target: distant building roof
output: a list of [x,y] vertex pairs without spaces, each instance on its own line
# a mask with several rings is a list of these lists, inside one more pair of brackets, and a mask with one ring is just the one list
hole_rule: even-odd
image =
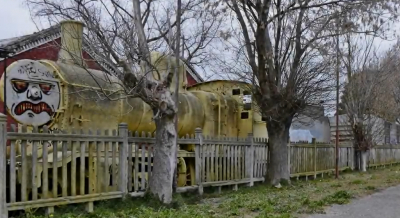
[[5,48],[14,52],[15,55],[39,46],[43,44],[47,43],[60,37],[61,36],[61,32],[60,25],[55,25],[41,31],[26,35],[5,39],[0,39],[0,47]]
[[[26,35],[5,39],[0,39],[0,48],[3,48],[13,52],[14,55],[16,55],[44,44],[48,43],[61,37],[61,31],[60,24],[57,24],[50,27],[41,31]],[[195,70],[191,65],[186,62],[187,67],[187,71],[197,82],[201,82],[205,81],[202,78]],[[84,42],[83,49],[90,55],[94,58],[97,56],[92,50],[88,48],[87,43],[88,42]],[[101,66],[105,69],[110,71],[114,71],[110,64],[103,62],[98,61]],[[0,62],[2,59],[0,57]]]

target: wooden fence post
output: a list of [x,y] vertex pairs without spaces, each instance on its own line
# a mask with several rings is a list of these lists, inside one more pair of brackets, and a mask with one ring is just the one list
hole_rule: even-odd
[[6,178],[7,180],[6,173],[6,152],[7,132],[7,124],[6,115],[0,113],[0,144],[1,148],[0,153],[0,172],[3,176],[0,177],[0,218],[8,218],[8,213],[6,203]]
[[119,137],[123,138],[123,142],[120,144],[119,149],[119,163],[120,167],[119,171],[120,175],[119,189],[123,194],[123,199],[128,193],[128,186],[127,188],[128,180],[127,176],[128,166],[128,159],[127,161],[128,153],[128,133],[127,124],[125,123],[120,123],[118,127]]
[[314,147],[314,179],[318,178],[317,177],[317,151],[316,138],[312,138],[312,142]]
[[249,147],[247,147],[247,150],[245,158],[246,167],[245,171],[246,173],[246,177],[249,178],[249,182],[248,186],[250,187],[254,186],[253,176],[254,168],[254,147],[253,143],[254,141],[253,137],[253,133],[249,133],[248,136]]
[[290,136],[288,139],[288,146],[287,144],[288,148],[288,165],[289,177],[291,177],[291,149]]
[[196,184],[198,185],[198,189],[199,195],[202,195],[203,194],[202,175],[202,169],[203,167],[201,163],[202,163],[202,158],[203,158],[201,154],[203,142],[203,138],[202,131],[200,128],[196,128],[195,131],[195,136],[198,141],[198,142],[195,146],[195,168]]

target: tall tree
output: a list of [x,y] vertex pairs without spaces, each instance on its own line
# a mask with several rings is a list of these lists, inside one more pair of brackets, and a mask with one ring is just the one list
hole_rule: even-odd
[[[153,112],[156,130],[155,152],[153,170],[149,187],[151,192],[165,203],[170,203],[172,199],[173,178],[176,165],[177,135],[177,130],[174,122],[177,118],[177,105],[174,100],[172,84],[174,76],[174,69],[181,65],[183,60],[187,63],[195,63],[201,65],[203,61],[208,58],[206,46],[213,42],[223,19],[211,10],[201,12],[204,7],[215,8],[219,6],[213,1],[198,0],[192,1],[187,0],[177,5],[175,1],[169,0],[129,0],[100,0],[96,1],[90,0],[26,0],[31,10],[38,19],[42,18],[53,23],[66,19],[71,19],[82,21],[87,27],[84,33],[85,44],[94,54],[96,61],[109,64],[110,70],[105,75],[110,77],[104,80],[109,81],[112,76],[117,76],[121,82],[124,94],[118,98],[140,98],[150,106]],[[168,63],[168,69],[160,69],[156,67],[158,59],[151,55],[152,50],[162,53],[171,49],[176,52],[176,62],[171,59]],[[185,34],[185,44],[183,56],[179,58],[179,35],[186,30],[192,31]],[[175,21],[168,20],[170,16],[164,16],[167,11],[175,12],[180,10]],[[105,92],[100,86],[103,96],[113,100],[110,94]],[[198,31],[201,36],[189,34],[193,31]],[[167,37],[176,33],[177,37]],[[185,26],[186,21],[192,23]]]
[[378,49],[375,45],[376,37],[370,36],[358,37],[356,34],[348,33],[343,36],[344,46],[340,53],[348,81],[345,85],[341,104],[343,113],[348,119],[354,139],[355,155],[356,168],[366,172],[366,159],[367,151],[375,144],[385,143],[385,139],[387,132],[388,122],[393,122],[398,115],[396,104],[392,96],[393,91],[395,87],[393,81],[398,81],[398,77],[396,73],[398,61],[389,55],[394,52],[389,50],[384,56],[378,54]]
[[[330,93],[334,88],[335,74],[333,74],[335,61],[335,36],[349,31],[363,33],[374,33],[376,24],[385,23],[394,18],[397,1],[343,0],[305,0],[293,1],[271,0],[231,0],[226,2],[233,13],[235,25],[239,26],[240,30],[235,31],[236,35],[227,40],[231,45],[234,40],[236,47],[230,46],[231,53],[235,52],[235,58],[239,57],[246,62],[240,66],[227,60],[223,61],[236,68],[230,71],[240,75],[238,77],[252,81],[254,99],[260,108],[263,117],[267,123],[270,157],[267,173],[267,181],[274,185],[279,185],[282,180],[289,180],[289,174],[287,156],[287,144],[289,132],[293,117],[300,112],[306,110],[308,105],[319,105],[321,101],[332,99]],[[360,21],[356,23],[348,19],[349,12]]]

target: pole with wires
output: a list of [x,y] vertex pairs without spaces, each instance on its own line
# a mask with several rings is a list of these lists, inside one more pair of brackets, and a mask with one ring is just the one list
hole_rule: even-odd
[[337,27],[336,32],[336,81],[336,132],[335,159],[335,178],[338,179],[339,175],[338,164],[339,166],[339,73],[340,69],[339,48],[339,13],[337,13],[336,20]]

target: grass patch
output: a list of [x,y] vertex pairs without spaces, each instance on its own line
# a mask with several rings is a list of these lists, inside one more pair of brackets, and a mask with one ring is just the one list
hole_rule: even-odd
[[364,181],[360,179],[356,179],[356,180],[351,181],[351,183],[357,185],[361,184],[365,184],[365,181]]
[[[91,214],[84,213],[84,205],[69,205],[56,208],[53,217],[62,218],[129,218],[133,217],[137,218],[154,217],[160,218],[165,217],[181,218],[214,217],[240,217],[249,218],[253,217],[282,218],[289,218],[294,217],[299,214],[322,213],[326,207],[335,204],[347,204],[351,199],[367,195],[387,187],[400,184],[400,166],[394,166],[394,167],[376,170],[370,170],[365,173],[341,173],[340,178],[336,180],[332,177],[307,181],[298,181],[294,180],[289,184],[285,184],[282,188],[278,189],[265,184],[258,184],[251,188],[240,186],[238,191],[225,191],[221,194],[210,193],[208,192],[202,196],[198,196],[193,193],[188,193],[178,194],[174,196],[174,202],[168,206],[163,205],[156,200],[148,196],[141,198],[131,198],[124,200],[114,200],[95,203],[95,211]],[[22,218],[44,218],[44,209],[38,209],[18,216]]]

